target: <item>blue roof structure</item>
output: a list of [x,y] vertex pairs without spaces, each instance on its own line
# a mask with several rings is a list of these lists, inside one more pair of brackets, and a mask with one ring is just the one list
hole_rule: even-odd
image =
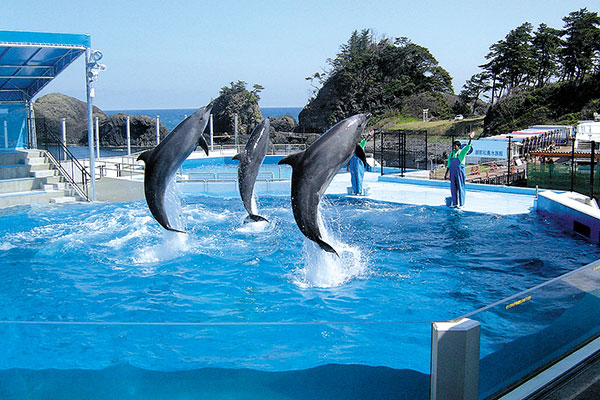
[[51,33],[16,31],[0,31],[0,103],[17,103],[29,101],[55,77],[89,48],[91,44],[90,36],[86,34],[73,34]]

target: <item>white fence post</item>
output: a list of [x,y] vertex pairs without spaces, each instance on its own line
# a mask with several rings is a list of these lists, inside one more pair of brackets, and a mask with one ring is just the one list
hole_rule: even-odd
[[430,400],[450,400],[454,399],[471,400],[478,400],[479,361],[480,351],[480,322],[468,319],[463,319],[459,321],[447,322],[436,322],[432,323],[431,372]]
[[238,138],[238,113],[234,114],[234,139],[235,151],[237,154]]
[[160,118],[158,114],[156,117],[156,144],[159,145],[160,143]]
[[126,121],[126,130],[127,150],[127,155],[131,155],[131,144],[130,125],[130,116],[127,116]]
[[209,118],[210,126],[210,149],[211,153],[213,151],[214,139],[213,119],[213,114],[210,114],[210,120]]
[[97,116],[95,119],[95,128],[96,146],[96,150],[97,158],[100,158],[100,154],[99,135],[99,119]]

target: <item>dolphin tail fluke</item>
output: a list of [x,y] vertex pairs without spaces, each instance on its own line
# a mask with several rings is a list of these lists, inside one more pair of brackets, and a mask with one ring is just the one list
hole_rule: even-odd
[[171,231],[179,233],[185,233],[183,234],[187,233],[187,232],[180,230],[170,227],[166,227],[165,229],[169,231]]
[[244,223],[257,222],[261,221],[268,222],[270,222],[266,218],[259,215],[253,214],[249,214],[246,218],[244,222]]
[[327,243],[320,239],[315,242],[322,248],[320,249],[322,249],[327,252],[332,253],[339,257],[339,255],[335,249]]

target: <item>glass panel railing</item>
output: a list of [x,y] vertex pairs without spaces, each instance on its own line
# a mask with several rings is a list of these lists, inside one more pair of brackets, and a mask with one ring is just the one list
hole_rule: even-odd
[[486,398],[496,395],[521,382],[600,335],[600,260],[579,269],[464,316],[481,323],[481,341],[479,371],[479,398]]
[[3,399],[43,398],[94,399],[119,398],[174,398],[317,399],[400,398],[425,399],[429,397],[430,341],[430,323],[378,322],[333,323],[329,322],[284,323],[140,323],[69,322],[56,321],[3,321],[0,325],[0,391]]

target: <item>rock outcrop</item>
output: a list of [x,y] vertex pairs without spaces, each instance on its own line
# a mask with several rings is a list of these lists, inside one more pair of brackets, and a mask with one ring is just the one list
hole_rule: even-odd
[[[108,117],[99,125],[99,138],[101,146],[127,146],[126,140],[127,136],[126,125],[128,115],[130,120],[130,132],[131,146],[142,147],[151,147],[156,145],[156,119],[146,116],[136,116],[119,113]],[[167,128],[160,124],[159,131],[162,139],[170,132]],[[86,138],[85,143],[88,143]]]
[[270,121],[270,124],[272,131],[283,132],[293,132],[297,125],[296,121],[291,115],[285,115],[280,117],[269,117]]
[[[87,144],[87,104],[75,98],[58,93],[50,93],[37,99],[33,104],[36,121],[36,131],[39,145],[45,140],[55,141],[51,138],[52,134],[58,138],[62,138],[62,118],[66,118],[66,129],[67,143],[80,143],[83,139]],[[94,105],[93,110],[93,118],[98,117],[101,124],[107,117],[106,114]]]

